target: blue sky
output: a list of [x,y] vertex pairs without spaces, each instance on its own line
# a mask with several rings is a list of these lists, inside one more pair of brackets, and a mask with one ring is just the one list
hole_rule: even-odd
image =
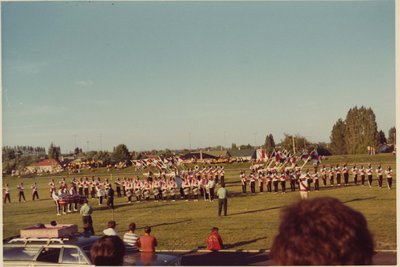
[[3,145],[27,145],[48,147],[52,141],[65,152],[72,150],[75,145],[87,150],[112,150],[113,146],[123,143],[133,150],[197,147],[238,144],[263,144],[266,134],[273,133],[276,143],[281,140],[284,133],[301,135],[313,142],[323,141],[328,142],[333,124],[340,118],[344,118],[351,107],[364,105],[374,110],[379,128],[387,134],[388,129],[395,125],[395,28],[394,1],[384,1],[216,2],[2,2],[2,79]]

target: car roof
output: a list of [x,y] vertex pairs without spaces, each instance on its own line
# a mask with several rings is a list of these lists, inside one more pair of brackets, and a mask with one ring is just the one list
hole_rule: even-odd
[[60,245],[73,245],[81,247],[84,247],[88,245],[92,245],[95,241],[99,239],[101,236],[91,236],[79,235],[75,235],[67,238],[21,238],[17,237],[12,239],[7,239],[2,242],[5,244],[13,244],[18,245],[16,244],[37,245],[55,244]]

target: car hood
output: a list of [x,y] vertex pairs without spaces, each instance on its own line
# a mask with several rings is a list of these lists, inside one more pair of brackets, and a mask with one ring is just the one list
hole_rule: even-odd
[[124,266],[160,266],[171,265],[175,266],[181,264],[181,256],[179,255],[159,253],[158,253],[136,252],[138,253],[127,253],[124,258]]

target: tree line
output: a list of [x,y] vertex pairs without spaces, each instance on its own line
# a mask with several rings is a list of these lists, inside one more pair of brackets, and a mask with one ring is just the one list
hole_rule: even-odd
[[314,149],[317,149],[318,153],[322,155],[341,154],[363,154],[367,153],[367,148],[370,147],[375,148],[379,145],[388,144],[394,144],[396,131],[395,127],[390,128],[388,132],[388,139],[382,130],[378,130],[375,114],[371,108],[362,107],[358,108],[357,106],[349,110],[345,119],[339,118],[332,127],[330,138],[330,143],[325,143],[321,142],[317,143],[311,143],[304,137],[300,135],[296,135],[284,134],[284,137],[279,144],[276,145],[272,134],[267,135],[263,146],[269,154],[271,152],[277,147],[293,151],[293,146],[298,151]]

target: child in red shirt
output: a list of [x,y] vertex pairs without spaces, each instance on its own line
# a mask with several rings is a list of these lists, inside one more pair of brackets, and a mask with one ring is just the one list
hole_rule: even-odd
[[145,235],[139,238],[138,243],[138,247],[140,247],[142,252],[155,252],[155,248],[157,245],[157,241],[155,237],[150,235],[151,229],[151,227],[147,226],[144,229]]
[[223,246],[223,242],[221,237],[218,232],[219,229],[217,227],[213,227],[211,230],[211,232],[208,237],[206,241],[207,245],[207,249],[214,251],[218,251],[222,249]]

